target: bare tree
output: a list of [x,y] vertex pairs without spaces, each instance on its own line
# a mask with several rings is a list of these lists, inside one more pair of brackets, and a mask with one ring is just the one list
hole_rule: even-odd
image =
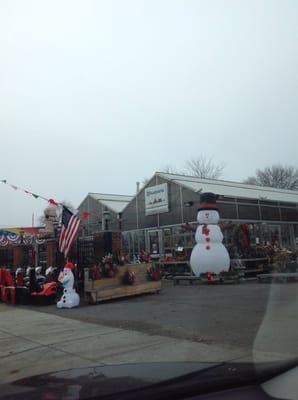
[[174,167],[168,164],[169,165],[166,165],[160,169],[160,173],[161,172],[172,174],[181,174],[184,172],[179,171]]
[[150,179],[148,178],[143,178],[143,179],[140,186],[142,189],[145,185],[146,186]]
[[[170,174],[181,174],[185,173],[183,171],[179,171],[172,166],[168,164],[161,168],[159,168],[159,172],[162,172]],[[141,187],[142,187],[146,186],[150,179],[148,178],[143,178],[143,179],[141,183]]]
[[207,158],[201,154],[196,158],[190,159],[192,160],[187,161],[186,166],[187,171],[190,175],[195,176],[201,178],[217,179],[222,176],[223,170],[225,167],[225,163],[221,162],[222,163],[217,164],[213,162],[212,158]]
[[259,185],[258,181],[256,177],[250,176],[252,177],[249,177],[243,181],[243,183],[251,185]]
[[263,186],[273,187],[277,188],[294,190],[298,190],[298,168],[291,166],[283,166],[280,164],[275,164],[269,167],[266,167],[262,170],[257,168],[256,172],[255,177],[250,177],[244,181],[244,183],[253,184]]

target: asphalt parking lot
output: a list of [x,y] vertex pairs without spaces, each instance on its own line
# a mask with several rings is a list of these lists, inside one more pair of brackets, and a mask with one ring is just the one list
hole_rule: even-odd
[[173,286],[172,281],[163,281],[163,290],[158,295],[145,295],[107,302],[93,306],[82,303],[81,307],[69,310],[57,310],[55,306],[45,307],[39,307],[39,311],[51,313],[76,320],[136,331],[152,335],[159,335],[172,338],[183,339],[211,344],[227,345],[248,350],[252,348],[260,332],[268,331],[264,337],[268,338],[272,335],[271,328],[272,320],[275,321],[275,331],[280,335],[276,343],[281,341],[285,332],[289,331],[290,339],[283,346],[288,352],[298,348],[298,340],[290,334],[293,329],[298,331],[298,284],[262,284],[254,282],[235,285],[185,285]]
[[57,309],[55,305],[45,307],[0,305],[0,358],[1,366],[0,383],[10,382],[24,377],[47,372],[79,367],[111,364],[144,362],[211,361],[246,360],[252,358],[256,361],[277,360],[298,356],[298,284],[273,284],[245,283],[237,285],[219,285],[215,286],[193,285],[173,286],[172,282],[164,281],[162,291],[158,294],[134,297],[92,305],[83,302],[77,309]]

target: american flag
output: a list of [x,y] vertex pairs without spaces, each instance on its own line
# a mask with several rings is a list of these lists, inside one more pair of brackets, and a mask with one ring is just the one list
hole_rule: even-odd
[[65,258],[66,258],[73,242],[76,237],[78,230],[80,226],[80,219],[78,218],[70,211],[64,206],[63,205],[62,218],[62,225],[59,240],[59,249],[61,253],[63,253]]

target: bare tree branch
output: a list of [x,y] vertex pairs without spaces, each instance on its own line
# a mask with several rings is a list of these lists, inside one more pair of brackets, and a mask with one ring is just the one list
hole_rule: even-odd
[[177,170],[176,168],[170,165],[166,165],[159,170],[162,172],[172,174],[182,174],[182,172]]
[[212,158],[207,159],[204,155],[200,154],[197,158],[190,159],[192,160],[187,161],[186,166],[187,171],[190,175],[202,178],[217,179],[222,176],[223,171],[225,167],[225,163],[222,162],[218,164],[215,164],[212,159]]
[[[183,174],[183,171],[179,171],[175,168],[172,166],[168,164],[158,170],[161,172],[172,174]],[[141,185],[141,187],[144,187],[149,181],[149,179],[147,178],[143,178]]]
[[298,190],[298,169],[292,166],[283,166],[280,164],[275,164],[270,167],[266,167],[262,170],[257,168],[255,177],[250,177],[243,182],[262,186],[274,187],[277,188],[294,190]]
[[250,176],[252,177],[249,177],[243,181],[243,183],[251,185],[258,185],[258,182],[256,177]]
[[[203,155],[199,155],[198,157],[193,159],[186,162],[185,170],[178,170],[174,167],[168,164],[161,168],[160,167],[160,172],[172,174],[189,175],[201,178],[217,179],[222,176],[223,170],[225,167],[225,163],[223,162],[217,164],[212,161],[212,158],[207,158]],[[145,177],[142,182],[142,188],[147,184],[149,180]]]

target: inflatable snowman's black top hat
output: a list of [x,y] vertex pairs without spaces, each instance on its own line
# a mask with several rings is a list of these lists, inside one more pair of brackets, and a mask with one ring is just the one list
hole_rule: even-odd
[[198,211],[203,210],[214,210],[218,211],[218,207],[216,203],[217,196],[213,193],[207,192],[206,193],[202,193],[200,197],[200,204],[198,210]]

